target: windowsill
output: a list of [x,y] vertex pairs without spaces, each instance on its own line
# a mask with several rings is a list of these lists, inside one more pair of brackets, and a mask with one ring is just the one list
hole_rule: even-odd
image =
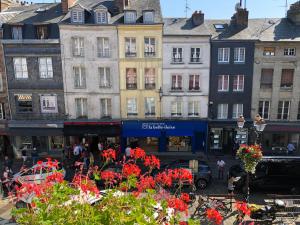
[[86,89],[86,87],[74,87],[74,89]]
[[293,87],[280,87],[280,91],[292,91],[293,89]]
[[265,57],[274,57],[276,55],[262,55]]
[[138,113],[127,113],[127,117],[137,117],[138,115]]
[[171,117],[181,117],[183,115],[181,114],[171,114]]
[[234,62],[234,64],[245,64],[245,60],[244,62]]
[[150,117],[156,117],[156,114],[145,114],[145,117],[149,118]]
[[84,55],[73,55],[73,57],[78,58],[84,58]]
[[15,80],[29,80],[29,78],[16,78],[15,76]]
[[173,62],[172,60],[171,64],[184,64],[183,60],[182,62]]
[[58,112],[41,112],[41,114],[58,114]]
[[197,114],[188,114],[188,117],[199,117],[201,115]]
[[111,56],[110,55],[106,56],[99,56],[98,54],[98,58],[111,58]]
[[260,89],[263,89],[272,90],[272,86],[260,86]]
[[229,64],[229,62],[219,62],[218,60],[218,64]]
[[189,64],[203,64],[203,62],[201,61],[197,62],[189,62]]
[[133,58],[137,57],[137,56],[136,52],[135,54],[131,53],[133,54],[125,54],[125,57],[128,58]]
[[99,88],[109,89],[113,87],[111,85],[109,86],[101,86],[100,84]]
[[244,92],[244,90],[233,90],[234,93],[240,93]]
[[40,76],[40,80],[53,80],[53,77],[49,78],[41,78]]
[[201,90],[199,89],[190,89],[187,91],[192,92],[201,92]]
[[284,55],[284,57],[291,57],[292,58],[297,56],[295,55]]
[[144,57],[147,58],[152,58],[156,57],[156,53],[144,53]]
[[181,89],[171,89],[170,92],[185,92]]
[[225,93],[229,92],[229,90],[219,90],[216,92]]

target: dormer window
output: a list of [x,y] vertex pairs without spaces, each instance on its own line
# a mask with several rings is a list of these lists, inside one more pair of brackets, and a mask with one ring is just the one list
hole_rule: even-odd
[[40,25],[42,26],[37,26],[36,29],[37,39],[48,39],[48,27],[45,25]]
[[136,11],[125,11],[125,21],[123,21],[127,24],[137,23],[136,22]]
[[83,10],[72,10],[71,13],[71,22],[74,23],[84,23],[84,14]]
[[147,24],[154,23],[154,11],[144,11],[143,14],[143,22]]
[[95,14],[95,20],[97,24],[106,24],[108,22],[107,17],[107,12],[105,11],[97,11]]
[[22,26],[13,26],[12,29],[12,39],[18,40],[22,39]]

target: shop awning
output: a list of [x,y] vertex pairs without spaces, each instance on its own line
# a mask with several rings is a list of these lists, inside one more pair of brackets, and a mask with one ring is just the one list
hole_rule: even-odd
[[101,136],[112,137],[119,136],[121,132],[121,129],[120,122],[65,122],[63,131],[66,136]]
[[300,133],[300,124],[298,123],[295,123],[291,124],[267,124],[267,125],[264,132],[289,132]]
[[13,136],[62,136],[63,134],[63,129],[59,128],[10,128],[9,130],[9,134]]

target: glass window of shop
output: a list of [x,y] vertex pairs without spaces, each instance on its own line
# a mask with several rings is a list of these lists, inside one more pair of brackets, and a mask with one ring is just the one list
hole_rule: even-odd
[[210,148],[213,149],[222,149],[222,147],[223,139],[222,141],[223,136],[222,132],[223,132],[222,128],[213,128],[211,129],[210,138]]
[[127,145],[128,145],[132,148],[134,148],[139,147],[143,149],[147,152],[158,152],[159,148],[159,138],[155,137],[142,137],[136,138],[132,137],[134,138],[128,138],[127,141]]
[[299,147],[300,138],[300,134],[298,133],[289,134],[285,133],[269,133],[265,132],[264,134],[263,132],[263,145],[264,149],[269,150],[276,150],[280,148],[286,148],[289,143],[291,143],[295,146],[296,150],[297,151]]
[[63,149],[64,143],[64,137],[62,136],[51,136],[50,135],[49,140],[50,151],[58,151]]
[[168,137],[167,145],[168,151],[187,151],[185,152],[191,151],[192,146],[192,138],[189,136],[172,136]]

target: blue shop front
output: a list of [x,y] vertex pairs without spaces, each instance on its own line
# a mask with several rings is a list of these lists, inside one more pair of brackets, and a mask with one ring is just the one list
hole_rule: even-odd
[[181,121],[172,121],[168,120],[164,121],[146,121],[137,120],[133,121],[122,121],[122,145],[123,151],[127,146],[131,146],[132,148],[139,147],[143,149],[148,152],[194,152],[206,151],[207,131],[207,127],[208,125],[206,121],[199,120]]

